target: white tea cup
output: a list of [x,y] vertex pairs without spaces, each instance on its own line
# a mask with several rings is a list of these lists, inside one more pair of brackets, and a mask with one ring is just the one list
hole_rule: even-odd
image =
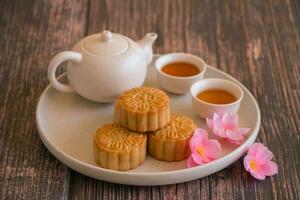
[[[222,79],[210,78],[212,79],[205,79],[201,81],[199,81],[193,84],[190,90],[190,91],[192,95],[192,103],[193,109],[197,115],[204,119],[212,117],[212,116],[214,112],[219,114],[230,113],[235,113],[239,110],[240,104],[244,96],[243,91],[238,85],[228,80]],[[211,90],[213,89],[218,89],[226,91],[232,94],[236,99],[234,102],[226,104],[217,104],[211,103],[201,100],[197,97],[198,94],[204,91]]]
[[[191,54],[183,53],[171,53],[162,56],[156,60],[155,65],[155,66],[157,73],[158,81],[160,85],[163,89],[173,93],[179,94],[183,94],[188,92],[190,89],[191,85],[198,81],[203,79],[203,76],[206,70],[206,63],[199,57]],[[174,76],[167,74],[162,71],[162,68],[168,64],[172,63],[176,63],[174,62],[182,62],[192,64],[198,68],[199,69],[199,73],[193,76],[189,76],[185,77]]]

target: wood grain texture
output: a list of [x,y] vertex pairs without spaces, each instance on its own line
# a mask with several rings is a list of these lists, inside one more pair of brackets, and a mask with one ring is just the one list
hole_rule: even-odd
[[[0,117],[1,121],[0,132],[0,198],[5,199],[174,199],[300,199],[300,138],[300,66],[299,62],[300,52],[300,2],[296,0],[254,0],[250,1],[212,0],[170,0],[161,1],[155,0],[141,1],[107,0],[65,1],[61,0],[47,1],[0,1],[0,32],[1,36],[0,45]],[[70,170],[49,154],[38,137],[35,122],[35,109],[38,98],[47,84],[46,76],[47,64],[55,53],[72,47],[78,39],[88,34],[97,32],[107,29],[138,39],[148,32],[157,32],[159,36],[154,51],[158,53],[181,51],[192,53],[200,56],[208,63],[232,75],[248,87],[258,101],[262,115],[262,125],[258,140],[269,147],[274,154],[279,167],[279,174],[262,182],[255,181],[243,168],[241,159],[229,167],[211,176],[185,183],[164,186],[146,187],[137,187],[114,184],[92,179]]]
[[66,199],[68,194],[69,169],[58,161],[46,150],[38,136],[35,120],[35,111],[38,99],[41,93],[48,84],[46,73],[48,62],[55,53],[71,47],[77,40],[83,36],[85,27],[86,2],[82,1],[74,2],[69,2],[61,0],[53,1],[0,1],[0,32],[1,36],[0,43],[0,119],[1,123],[0,130],[0,199]]

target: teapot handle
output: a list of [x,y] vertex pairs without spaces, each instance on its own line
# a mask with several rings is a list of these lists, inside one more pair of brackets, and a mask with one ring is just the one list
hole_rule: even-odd
[[63,84],[59,82],[55,76],[55,73],[58,66],[62,63],[66,61],[73,61],[77,63],[80,62],[82,57],[80,53],[75,52],[71,51],[64,51],[62,52],[57,54],[50,62],[48,68],[48,79],[54,88],[60,91],[65,92],[74,92],[74,89],[68,84]]

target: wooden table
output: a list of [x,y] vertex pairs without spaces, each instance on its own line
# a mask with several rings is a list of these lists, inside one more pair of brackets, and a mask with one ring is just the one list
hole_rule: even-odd
[[[0,0],[0,123],[0,199],[159,199],[300,199],[300,193],[300,99],[300,2],[296,0],[267,0],[237,1],[227,0],[161,1],[121,0],[117,1],[103,0],[79,0],[75,1],[59,0],[26,0],[22,1]],[[257,141],[267,145],[275,155],[275,160],[279,166],[279,174],[264,181],[256,181],[244,169],[241,160],[214,175],[190,182],[173,185],[150,187],[137,187],[114,184],[92,179],[71,170],[53,157],[43,145],[38,135],[35,120],[35,111],[38,99],[45,87],[49,84],[46,77],[47,66],[51,58],[60,51],[70,49],[80,39],[89,34],[98,32],[106,29],[124,34],[137,40],[147,32],[157,32],[159,36],[154,49],[156,53],[163,53],[183,51],[199,55],[208,63],[232,75],[248,87],[258,101],[262,116],[262,124]]]

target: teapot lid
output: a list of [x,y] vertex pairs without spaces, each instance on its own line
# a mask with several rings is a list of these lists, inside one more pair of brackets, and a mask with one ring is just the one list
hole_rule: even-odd
[[119,55],[127,51],[129,44],[128,40],[125,39],[127,38],[120,36],[122,35],[112,33],[106,30],[99,34],[94,34],[87,37],[83,40],[83,48],[90,53],[97,56],[110,56]]

